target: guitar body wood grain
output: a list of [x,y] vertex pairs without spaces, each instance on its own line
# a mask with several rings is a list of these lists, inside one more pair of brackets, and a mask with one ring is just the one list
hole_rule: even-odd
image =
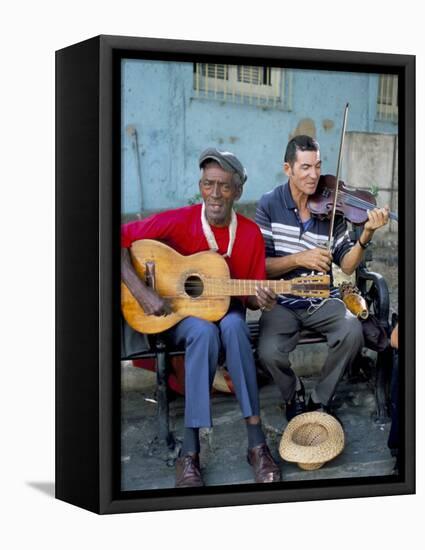
[[207,294],[212,291],[208,287],[207,278],[229,279],[230,275],[227,263],[220,255],[210,251],[202,252],[185,257],[158,241],[146,240],[140,240],[133,243],[130,250],[134,267],[141,278],[145,281],[146,275],[146,263],[151,262],[155,263],[155,290],[160,296],[169,300],[173,313],[163,316],[146,315],[123,282],[121,286],[121,302],[123,314],[127,322],[133,329],[146,334],[160,333],[170,328],[186,317],[193,316],[212,322],[217,321],[225,315],[229,307],[230,301],[230,296],[212,296]]

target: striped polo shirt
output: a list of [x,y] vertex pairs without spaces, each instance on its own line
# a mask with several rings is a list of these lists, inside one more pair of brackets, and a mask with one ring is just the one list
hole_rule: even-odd
[[[256,215],[256,222],[260,227],[265,243],[266,257],[280,257],[322,246],[327,243],[330,224],[329,219],[322,219],[318,216],[312,215],[309,221],[305,225],[301,220],[290,190],[289,181],[262,196],[257,206]],[[342,216],[336,216],[334,226],[334,237],[331,251],[334,263],[340,265],[342,258],[353,247],[345,220]],[[280,295],[277,302],[291,308],[304,308],[321,302],[322,298],[303,298],[292,296]],[[281,278],[288,280],[308,272],[308,268],[298,268],[284,274]],[[339,290],[331,284],[331,297],[339,297]],[[332,282],[332,271],[330,273]]]

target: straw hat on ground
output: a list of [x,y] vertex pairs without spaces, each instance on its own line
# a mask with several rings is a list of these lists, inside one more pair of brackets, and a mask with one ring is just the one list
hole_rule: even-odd
[[320,468],[323,464],[339,455],[342,451],[344,447],[344,432],[339,422],[331,415],[321,412],[315,411],[302,414],[295,417],[289,422],[283,434],[279,447],[280,456],[285,460],[291,462],[296,462],[300,468],[307,470],[314,470]]

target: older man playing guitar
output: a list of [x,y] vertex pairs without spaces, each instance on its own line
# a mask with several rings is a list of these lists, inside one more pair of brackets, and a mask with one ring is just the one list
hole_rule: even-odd
[[[140,221],[131,222],[122,227],[122,281],[147,315],[160,316],[171,314],[170,303],[144,283],[134,269],[129,251],[133,242],[142,239],[159,240],[185,256],[213,249],[225,258],[232,278],[266,280],[264,242],[258,226],[252,221],[233,211],[233,203],[240,198],[247,176],[244,167],[233,154],[210,148],[201,154],[199,161],[201,172],[199,187],[203,203],[161,213]],[[199,462],[199,428],[212,426],[210,392],[221,347],[225,351],[226,363],[247,426],[248,438],[248,461],[253,468],[256,483],[280,481],[280,471],[269,451],[261,425],[256,370],[250,343],[250,335],[245,320],[245,308],[269,310],[275,305],[276,295],[272,290],[257,286],[256,295],[232,300],[229,310],[219,322],[215,323],[189,315],[167,331],[173,343],[185,345],[185,398],[184,435],[182,449],[176,464],[176,487],[203,486]]]

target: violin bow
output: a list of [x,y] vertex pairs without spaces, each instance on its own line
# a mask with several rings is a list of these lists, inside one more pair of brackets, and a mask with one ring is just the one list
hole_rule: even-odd
[[349,103],[346,103],[344,113],[343,124],[341,132],[341,136],[340,143],[336,173],[336,182],[334,198],[333,207],[331,216],[330,221],[330,229],[329,231],[327,247],[330,252],[333,242],[333,233],[337,202],[338,198],[338,185],[340,174],[341,165],[342,159],[342,154],[344,142],[345,133],[347,122]]

